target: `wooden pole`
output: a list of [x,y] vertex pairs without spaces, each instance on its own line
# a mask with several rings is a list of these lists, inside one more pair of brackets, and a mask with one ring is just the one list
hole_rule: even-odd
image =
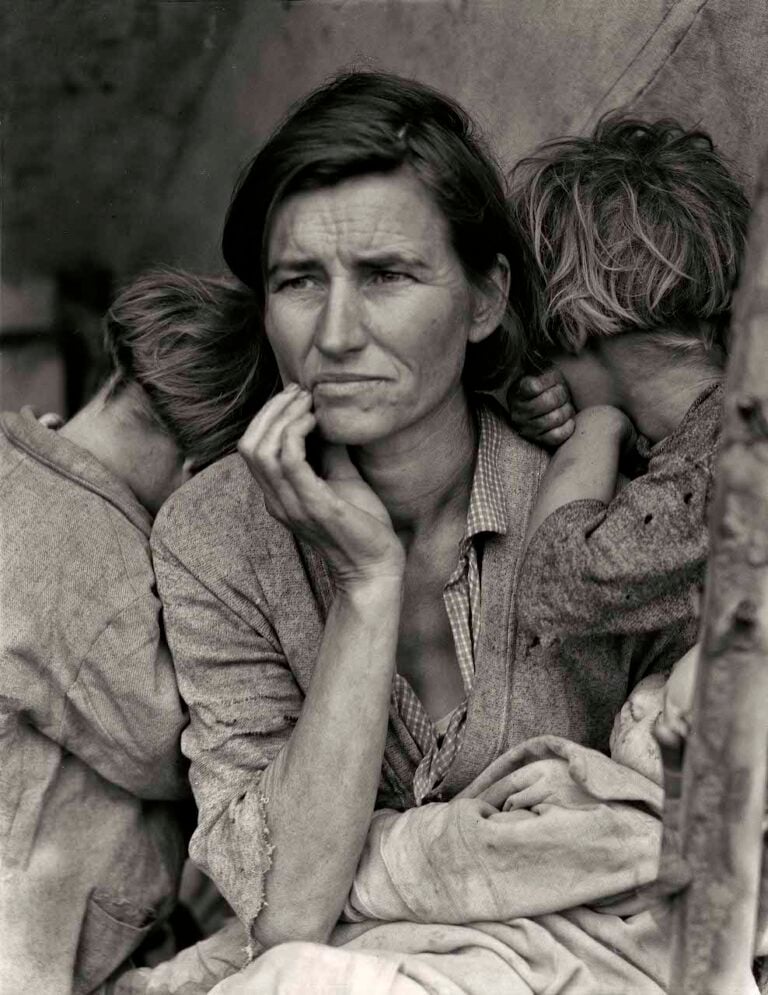
[[718,463],[711,523],[711,549],[704,607],[703,650],[695,695],[692,732],[685,751],[681,812],[682,854],[693,878],[677,900],[669,995],[737,995],[750,989],[763,844],[762,823],[765,805],[768,744],[768,160],[766,156],[751,220],[745,268],[735,302],[731,357],[726,382],[723,440]]

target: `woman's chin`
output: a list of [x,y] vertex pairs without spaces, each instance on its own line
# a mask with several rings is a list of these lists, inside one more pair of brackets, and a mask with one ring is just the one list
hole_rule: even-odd
[[329,407],[320,407],[315,410],[318,432],[326,442],[339,445],[358,446],[364,445],[384,439],[395,430],[389,419],[383,419],[380,415],[355,409],[341,410]]

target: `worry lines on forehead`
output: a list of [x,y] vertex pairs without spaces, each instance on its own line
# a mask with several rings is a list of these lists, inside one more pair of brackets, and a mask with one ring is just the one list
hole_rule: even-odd
[[403,270],[417,275],[430,273],[431,267],[428,260],[418,253],[393,249],[359,250],[348,247],[329,259],[324,253],[308,253],[295,252],[276,253],[271,258],[267,274],[269,278],[282,274],[299,274],[323,271],[332,267],[336,261],[348,269],[367,271]]

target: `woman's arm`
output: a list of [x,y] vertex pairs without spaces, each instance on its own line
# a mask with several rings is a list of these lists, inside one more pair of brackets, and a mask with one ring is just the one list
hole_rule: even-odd
[[241,443],[241,453],[261,485],[270,512],[322,551],[333,570],[336,590],[307,694],[303,704],[268,619],[246,621],[219,603],[201,576],[198,581],[169,547],[166,513],[155,538],[157,572],[182,693],[189,703],[191,723],[183,745],[192,762],[192,782],[200,808],[200,824],[190,849],[195,859],[208,869],[258,942],[268,946],[290,939],[326,940],[343,907],[372,816],[381,767],[397,641],[404,555],[383,507],[359,477],[344,453],[333,454],[326,467],[327,480],[317,477],[304,458],[304,438],[314,425],[307,398],[286,390],[262,410]]
[[343,908],[372,817],[385,742],[389,700],[395,665],[405,556],[384,507],[355,470],[344,448],[331,448],[325,455],[323,480],[307,463],[305,440],[317,423],[311,409],[311,394],[292,385],[270,402],[253,421],[240,444],[240,452],[262,488],[271,514],[322,553],[333,571],[337,594],[329,615],[307,697],[292,737],[265,777],[271,837],[275,852],[267,889],[268,902],[253,931],[265,946],[291,939],[326,941]]
[[400,607],[400,587],[397,581],[339,594],[332,605],[309,691],[293,734],[264,777],[262,788],[266,796],[270,840],[274,847],[272,868],[266,884],[267,904],[254,924],[254,936],[267,947],[286,940],[327,940],[346,900],[373,813],[384,749]]

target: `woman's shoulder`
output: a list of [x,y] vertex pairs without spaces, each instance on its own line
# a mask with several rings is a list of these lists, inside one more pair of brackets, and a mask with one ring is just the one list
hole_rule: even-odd
[[267,512],[261,490],[238,454],[231,454],[201,471],[171,495],[161,508],[155,520],[152,532],[153,547],[160,542],[171,548],[183,548],[191,545],[219,547],[226,549],[250,536],[256,536],[282,528]]
[[200,471],[178,489],[166,500],[155,519],[154,530],[164,532],[178,527],[185,522],[195,521],[198,530],[203,523],[214,525],[227,519],[257,516],[265,509],[260,489],[239,454],[232,454],[219,460]]

